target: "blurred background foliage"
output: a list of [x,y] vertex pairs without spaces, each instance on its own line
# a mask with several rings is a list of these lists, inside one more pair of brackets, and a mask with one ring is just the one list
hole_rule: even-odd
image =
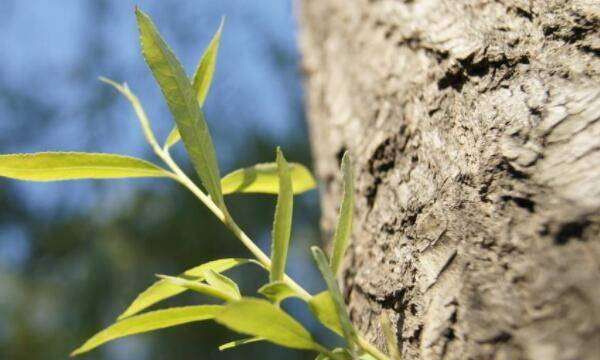
[[[140,54],[133,10],[135,3],[149,13],[190,74],[224,14],[226,21],[215,79],[205,107],[223,173],[258,162],[273,161],[275,145],[281,145],[289,160],[311,165],[304,116],[293,4],[283,0],[174,1],[77,0],[45,1],[1,0],[0,11],[0,153],[64,150],[122,153],[156,160],[144,141],[130,105],[112,89],[96,80],[100,75],[127,82],[143,102],[159,138],[165,138],[173,123],[163,98]],[[168,180],[129,180],[47,183],[21,183],[0,178],[0,359],[62,359],[91,335],[111,323],[136,295],[155,280],[154,273],[175,274],[213,258],[249,255],[200,203],[182,188]],[[216,346],[238,336],[210,323],[198,323],[115,341],[87,355],[83,359],[277,359],[309,359],[315,355],[258,343],[221,353]],[[316,190],[296,198],[293,246],[288,272],[314,292],[323,288],[308,254],[309,246],[318,242],[318,202]],[[228,200],[232,213],[265,250],[269,248],[274,196],[229,196]],[[232,272],[233,278],[242,280],[242,288],[251,295],[268,275],[247,265]],[[302,304],[292,302],[287,309],[298,315],[307,326],[315,327]],[[197,296],[186,295],[159,306],[211,301]],[[175,157],[191,172],[181,144],[175,150]]]

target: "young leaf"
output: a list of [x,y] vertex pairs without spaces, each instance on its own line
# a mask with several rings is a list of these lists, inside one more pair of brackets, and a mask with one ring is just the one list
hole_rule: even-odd
[[142,52],[147,63],[162,91],[182,137],[185,146],[189,154],[193,164],[205,188],[217,206],[225,212],[225,206],[221,191],[219,170],[215,150],[209,130],[203,114],[199,107],[191,84],[182,66],[162,38],[149,17],[138,8],[136,8],[136,15],[141,38]]
[[260,337],[249,337],[251,338],[246,338],[233,341],[223,344],[219,346],[219,350],[222,351],[230,349],[243,345],[251,343],[266,340]]
[[265,285],[260,288],[258,292],[263,295],[274,303],[277,304],[286,299],[292,297],[300,297],[295,290],[291,288],[288,284],[282,281],[277,281]]
[[341,293],[334,276],[327,262],[327,258],[321,249],[315,246],[314,245],[311,249],[316,263],[323,276],[334,304],[344,336],[347,341],[349,346],[352,348],[358,343],[357,335],[352,325]]
[[[221,183],[223,194],[240,193],[256,193],[279,194],[279,180],[277,167],[277,163],[262,163],[252,166],[236,170],[228,174],[221,179]],[[309,170],[303,165],[296,163],[289,163],[290,171],[294,194],[300,194],[316,187],[316,182]]]
[[147,161],[127,156],[113,154],[66,152],[46,152],[42,153],[22,154],[12,154],[0,155],[0,177],[5,177],[22,180],[35,181],[54,181],[84,179],[106,179],[148,177],[173,177],[171,173]]
[[330,354],[334,357],[333,358],[328,355],[324,354],[319,354],[315,360],[351,360],[353,359],[351,354],[345,349],[341,348],[335,348]]
[[372,355],[368,353],[363,353],[359,358],[359,360],[379,360],[373,356]]
[[[119,320],[132,316],[161,301],[179,294],[187,290],[186,288],[174,285],[164,280],[160,280],[152,285],[137,296],[137,297],[123,313],[119,316]],[[206,271],[211,270],[218,273],[226,271],[234,267],[252,262],[252,260],[236,258],[227,258],[212,261],[195,267],[185,271],[181,276],[189,277],[198,280],[202,280]]]
[[328,291],[324,291],[312,297],[309,301],[309,307],[312,312],[322,324],[339,335],[343,337],[343,332],[333,299]]
[[157,145],[157,141],[151,128],[150,122],[139,100],[136,95],[132,92],[126,84],[121,85],[110,79],[101,76],[99,80],[112,86],[124,96],[131,104],[142,127],[145,136],[148,143],[152,146]]
[[182,278],[163,275],[158,275],[156,276],[174,285],[198,292],[199,293],[219,298],[225,301],[233,301],[237,299],[230,294],[210,285],[205,284],[195,280],[190,280]]
[[227,294],[232,298],[236,300],[241,299],[241,295],[237,284],[233,280],[228,277],[209,269],[204,274],[204,280],[211,286]]
[[[224,22],[223,19],[217,31],[213,37],[207,48],[204,52],[199,62],[192,80],[192,88],[194,89],[199,106],[202,108],[209,90],[215,70],[220,39]],[[174,126],[169,135],[163,148],[168,149],[180,140],[180,135],[177,126]]]
[[224,19],[222,19],[218,29],[201,57],[194,75],[192,79],[192,86],[195,92],[198,103],[200,107],[203,107],[207,95],[212,82],[213,77],[215,70],[221,35],[224,23]]
[[397,338],[394,332],[389,318],[387,314],[383,312],[380,316],[380,321],[386,341],[387,350],[390,356],[393,360],[401,360]]
[[351,160],[347,151],[343,157],[341,166],[343,174],[344,186],[344,194],[339,214],[338,222],[334,236],[334,246],[330,264],[334,274],[338,273],[342,261],[347,248],[349,244],[349,240],[352,228],[352,224],[354,207],[354,190],[353,169]]
[[261,337],[266,340],[282,346],[299,349],[318,349],[319,345],[315,343],[310,334],[302,325],[278,307],[265,300],[250,298],[245,298],[239,301],[228,303],[220,313],[215,317],[215,321],[230,328],[235,331],[257,337]]
[[178,128],[175,125],[170,132],[166,140],[165,141],[163,148],[166,152],[167,151],[181,139]]
[[95,348],[109,341],[119,338],[131,335],[155,330],[191,322],[212,319],[222,310],[222,306],[216,305],[200,305],[196,306],[178,307],[150,312],[123,320],[116,323],[101,331],[88,340],[80,347],[71,353],[71,356],[82,354]]
[[276,162],[277,162],[279,182],[279,191],[275,213],[272,235],[271,261],[270,282],[275,282],[283,279],[285,268],[291,230],[293,206],[293,191],[289,167],[280,149],[281,148],[277,148]]

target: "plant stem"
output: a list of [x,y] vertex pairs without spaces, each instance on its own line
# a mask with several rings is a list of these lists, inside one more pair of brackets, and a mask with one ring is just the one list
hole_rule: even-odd
[[390,358],[378,349],[361,335],[358,335],[358,343],[361,348],[368,353],[374,357],[379,360],[390,360]]
[[[271,269],[271,260],[246,234],[229,215],[225,213],[213,202],[211,198],[202,191],[198,187],[180,168],[175,162],[167,151],[165,151],[159,147],[153,147],[156,153],[169,167],[176,175],[175,180],[187,188],[233,233],[266,269]],[[387,356],[380,351],[373,345],[358,334],[358,344],[363,350],[367,352],[378,360],[390,360]],[[287,275],[284,275],[284,280],[286,284],[296,291],[304,301],[308,302],[313,297],[304,288]]]

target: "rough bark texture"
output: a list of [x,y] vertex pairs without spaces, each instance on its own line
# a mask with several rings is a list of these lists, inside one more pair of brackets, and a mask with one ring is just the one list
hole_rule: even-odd
[[600,359],[600,6],[598,1],[456,0],[307,0],[301,3],[302,45],[307,84],[310,125],[317,174],[325,185],[322,189],[323,228],[327,239],[332,234],[340,198],[339,158],[346,148],[355,156],[357,169],[357,204],[353,243],[345,260],[344,286],[353,321],[366,336],[385,350],[377,315],[387,311],[395,321],[404,359]]

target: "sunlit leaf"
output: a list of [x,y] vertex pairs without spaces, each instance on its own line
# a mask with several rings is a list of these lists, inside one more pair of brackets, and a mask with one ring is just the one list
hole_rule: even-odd
[[276,344],[292,348],[301,349],[317,349],[319,345],[315,343],[310,334],[303,326],[277,306],[265,300],[249,298],[245,298],[239,301],[229,303],[224,306],[224,310],[215,317],[215,321],[230,328],[235,331],[256,337],[261,337]]
[[313,256],[318,267],[321,272],[326,283],[334,305],[335,310],[338,316],[342,331],[350,347],[354,347],[354,345],[358,343],[357,335],[351,323],[340,289],[328,263],[325,255],[321,249],[315,246],[314,245],[311,249]]
[[386,345],[390,356],[393,360],[401,360],[401,356],[399,351],[399,347],[396,335],[393,329],[389,318],[387,313],[383,312],[380,316],[380,321],[386,341]]
[[334,236],[334,245],[330,263],[333,273],[337,274],[349,243],[350,236],[352,229],[352,225],[354,206],[354,186],[352,162],[348,153],[346,152],[343,157],[341,166],[343,175],[344,185],[344,194],[340,209],[338,221]]
[[275,213],[272,235],[271,260],[270,282],[274,282],[282,280],[284,274],[289,244],[292,223],[293,201],[293,192],[289,167],[279,147],[277,151],[276,159],[280,186]]
[[86,179],[107,179],[149,177],[173,177],[171,173],[149,162],[136,158],[121,155],[96,153],[62,152],[44,152],[42,153],[20,154],[12,154],[0,155],[0,177],[5,177],[22,180],[35,181],[52,181]]
[[237,299],[233,297],[230,294],[210,285],[200,282],[196,280],[190,280],[182,278],[163,275],[156,275],[163,280],[164,280],[173,285],[185,288],[202,294],[219,298],[226,301],[232,301]]
[[124,96],[131,104],[142,127],[143,132],[146,139],[149,144],[154,146],[157,142],[153,132],[151,128],[150,122],[139,100],[136,95],[132,92],[126,84],[121,85],[114,81],[110,79],[104,77],[100,77],[101,81],[108,84],[112,86]]
[[230,349],[243,345],[256,342],[263,341],[264,341],[264,339],[260,337],[249,337],[251,338],[246,338],[233,341],[223,344],[219,346],[219,350],[222,351]]
[[[242,193],[256,193],[279,194],[279,180],[276,163],[261,163],[253,166],[236,170],[228,174],[221,179],[221,183],[223,194]],[[300,194],[316,187],[315,179],[306,167],[297,163],[289,163],[289,166],[294,194]]]
[[[137,297],[126,310],[118,318],[121,319],[134,315],[155,304],[161,301],[179,294],[187,290],[186,288],[174,285],[164,280],[161,280],[156,282],[137,296]],[[227,258],[212,261],[192,268],[184,272],[180,277],[189,277],[198,280],[202,280],[205,273],[209,270],[219,273],[240,265],[246,264],[253,261],[247,259],[233,258]]]
[[221,311],[222,307],[218,305],[200,305],[196,306],[178,307],[150,312],[119,321],[98,333],[88,340],[80,347],[71,353],[72,356],[87,352],[109,341],[119,338],[131,335],[174,326],[186,323],[212,319]]
[[276,282],[270,283],[263,286],[257,291],[263,295],[274,303],[277,304],[286,299],[292,297],[300,297],[297,292],[293,289],[286,283],[282,281],[278,281]]
[[[211,85],[216,65],[216,62],[221,35],[224,21],[222,21],[217,31],[213,37],[207,48],[204,52],[199,62],[194,75],[192,78],[192,86],[196,94],[198,105],[202,108]],[[177,126],[174,126],[166,140],[164,148],[167,149],[176,144],[181,138]]]
[[177,143],[181,138],[178,128],[175,125],[170,132],[167,138],[163,147],[166,151],[167,150]]
[[216,272],[212,270],[207,270],[204,274],[204,279],[207,283],[213,287],[218,289],[223,292],[226,293],[232,298],[236,300],[240,300],[241,296],[238,286],[233,280],[226,276]]
[[162,91],[179,130],[181,136],[195,168],[205,188],[217,206],[225,211],[225,206],[221,191],[219,170],[215,150],[209,130],[203,114],[198,105],[193,88],[183,68],[171,50],[162,38],[149,17],[136,7],[136,14],[141,40],[142,52],[146,61]]
[[224,24],[224,20],[222,20],[219,27],[202,56],[192,79],[192,86],[195,92],[198,103],[201,108],[204,104],[205,100],[211,85],[216,66],[216,63],[222,30]]
[[324,354],[319,354],[316,358],[315,360],[352,360],[352,356],[347,349],[337,348],[332,351],[333,358],[328,355]]
[[343,337],[343,332],[340,324],[339,317],[336,310],[335,305],[329,291],[324,291],[312,297],[309,301],[309,307],[311,311],[321,323],[339,335]]

